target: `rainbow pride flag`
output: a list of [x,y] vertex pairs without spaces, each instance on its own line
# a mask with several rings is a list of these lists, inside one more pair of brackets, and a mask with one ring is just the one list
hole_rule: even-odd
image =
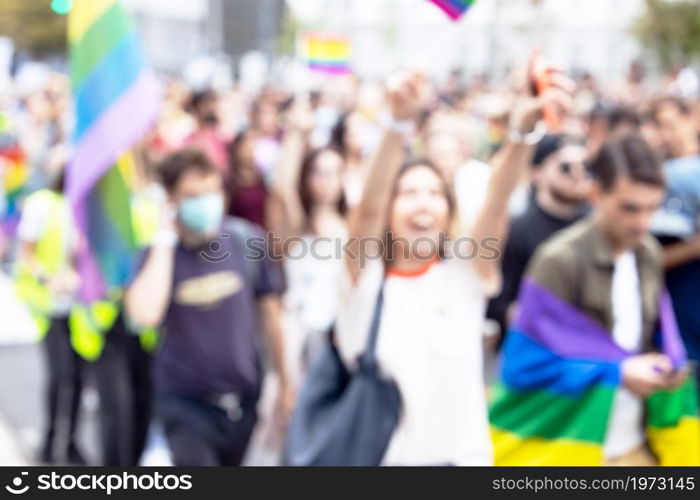
[[[603,446],[615,391],[620,385],[620,363],[631,354],[618,346],[602,326],[531,278],[526,278],[520,292],[519,313],[508,334],[504,347],[501,380],[493,392],[490,415],[496,465],[545,466],[602,465],[604,461]],[[661,465],[700,465],[700,429],[696,381],[691,375],[683,386],[674,391],[654,393],[646,402],[646,425],[648,444]],[[678,332],[668,295],[663,293],[660,300],[661,328],[657,339],[659,348],[679,367],[685,362],[685,351]]]
[[3,182],[3,190],[5,198],[5,204],[4,211],[0,216],[4,221],[14,220],[19,218],[19,201],[25,193],[29,176],[29,168],[26,156],[24,152],[14,140],[13,143],[6,147],[0,146],[0,166]]
[[466,12],[476,0],[429,0],[434,4],[444,11],[453,21],[459,20]]
[[67,194],[74,208],[78,225],[87,243],[81,246],[79,267],[83,278],[82,297],[88,303],[105,297],[109,291],[122,286],[134,270],[137,245],[133,227],[131,210],[133,162],[128,151],[144,136],[155,121],[160,107],[160,89],[155,76],[147,67],[139,40],[132,20],[118,0],[74,0],[69,16],[68,28],[71,81],[75,104],[76,125],[74,133],[75,150],[67,171]]
[[4,236],[13,239],[20,219],[20,209],[21,201],[27,193],[30,171],[27,158],[14,133],[14,125],[12,119],[8,113],[0,111],[0,237]]
[[350,42],[347,38],[340,36],[317,34],[307,34],[301,38],[301,53],[303,58],[311,69],[328,74],[344,74],[350,72],[350,66],[351,46]]

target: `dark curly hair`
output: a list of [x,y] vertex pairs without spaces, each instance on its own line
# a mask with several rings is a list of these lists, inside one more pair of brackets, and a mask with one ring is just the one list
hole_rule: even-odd
[[213,174],[221,175],[219,171],[212,163],[204,152],[199,149],[193,148],[186,148],[173,153],[167,156],[159,165],[157,169],[161,182],[168,193],[172,193],[183,175],[189,172],[194,171],[204,175]]

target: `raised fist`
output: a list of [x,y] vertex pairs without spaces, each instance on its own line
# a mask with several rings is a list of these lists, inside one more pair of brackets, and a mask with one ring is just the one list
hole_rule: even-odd
[[417,71],[402,71],[389,78],[387,82],[387,98],[393,118],[399,121],[410,120],[416,117],[421,110],[427,106],[428,90],[427,80],[424,73]]

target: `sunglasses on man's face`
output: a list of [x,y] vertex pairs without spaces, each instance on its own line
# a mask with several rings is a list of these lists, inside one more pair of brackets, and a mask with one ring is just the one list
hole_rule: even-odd
[[[573,170],[574,163],[570,162],[561,162],[559,165],[560,172],[567,175],[571,175]],[[592,171],[591,164],[585,161],[580,163],[583,167],[586,175],[591,177]]]

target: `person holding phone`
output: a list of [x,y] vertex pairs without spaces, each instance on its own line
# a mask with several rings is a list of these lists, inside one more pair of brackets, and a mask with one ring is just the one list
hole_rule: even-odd
[[[503,351],[501,380],[507,390],[499,391],[492,404],[491,417],[497,450],[496,460],[499,465],[655,465],[660,461],[646,433],[648,413],[647,398],[658,391],[672,391],[685,382],[688,372],[666,353],[656,334],[661,321],[662,340],[673,333],[664,319],[662,254],[660,246],[650,233],[651,218],[664,199],[665,181],[662,164],[652,150],[638,135],[626,135],[605,144],[592,164],[594,182],[590,197],[593,207],[592,214],[554,236],[538,248],[528,268],[518,299],[519,311],[510,326]],[[544,393],[550,396],[549,408],[560,408],[558,412],[539,411],[516,421],[513,416],[520,415]],[[571,453],[565,454],[553,443],[565,438]],[[678,446],[695,446],[692,441]],[[530,446],[539,439],[536,450]],[[585,433],[580,425],[585,420]]]

